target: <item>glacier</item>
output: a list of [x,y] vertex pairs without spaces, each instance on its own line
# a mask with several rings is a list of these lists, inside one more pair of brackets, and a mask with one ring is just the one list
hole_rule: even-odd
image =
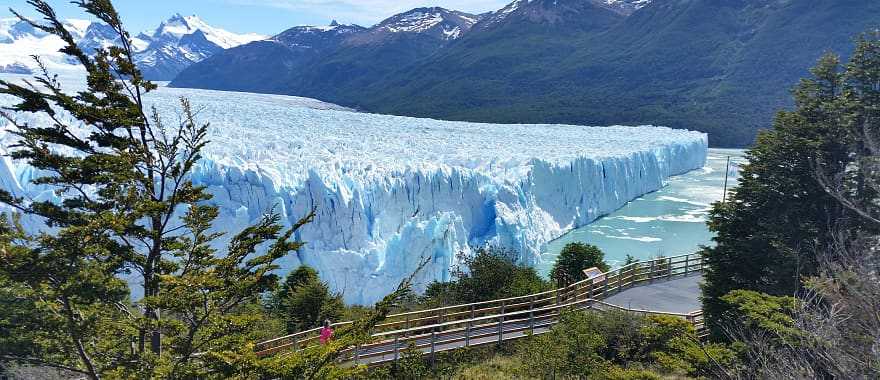
[[[314,207],[318,215],[296,235],[308,244],[280,262],[285,272],[303,264],[316,268],[322,278],[350,304],[371,304],[395,288],[399,280],[411,274],[424,260],[429,264],[415,276],[418,291],[434,280],[448,281],[462,254],[466,255],[489,243],[516,249],[523,264],[540,264],[544,245],[572,229],[581,227],[619,208],[636,197],[663,188],[666,178],[705,166],[709,142],[703,133],[659,127],[479,124],[360,113],[315,100],[285,96],[184,89],[161,88],[147,98],[170,123],[179,119],[178,97],[189,97],[201,120],[210,123],[211,143],[192,175],[194,183],[206,186],[214,198],[210,202],[220,208],[219,229],[234,234],[272,209],[281,215],[283,222],[290,226]],[[0,158],[0,188],[35,199],[54,199],[52,190],[29,183],[38,174],[26,164]],[[15,140],[7,124],[0,133],[0,154]],[[48,122],[35,115],[17,115],[32,123]],[[12,100],[0,97],[0,107]],[[38,222],[30,220],[31,228],[39,228]]]

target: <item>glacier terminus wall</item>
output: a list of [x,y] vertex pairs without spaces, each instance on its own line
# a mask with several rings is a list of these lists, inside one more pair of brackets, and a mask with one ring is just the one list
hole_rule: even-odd
[[[379,300],[427,259],[428,264],[417,276],[418,291],[434,280],[448,280],[460,254],[470,254],[477,248],[491,243],[515,249],[524,264],[540,262],[543,245],[570,230],[587,224],[638,197],[663,187],[667,177],[703,167],[707,156],[707,135],[662,127],[592,127],[561,125],[501,125],[443,121],[358,113],[307,99],[281,96],[163,88],[148,98],[171,123],[178,117],[177,98],[185,95],[199,111],[198,118],[211,124],[211,142],[200,165],[192,172],[194,183],[207,186],[214,198],[210,202],[221,208],[217,229],[234,234],[272,209],[290,226],[314,207],[318,211],[314,222],[303,227],[297,237],[307,242],[306,247],[280,262],[286,272],[304,263],[317,269],[322,278],[349,303],[368,304]],[[0,187],[38,200],[53,196],[50,190],[29,184],[36,175],[26,164],[0,159]],[[0,155],[14,139],[8,132],[0,131]]]

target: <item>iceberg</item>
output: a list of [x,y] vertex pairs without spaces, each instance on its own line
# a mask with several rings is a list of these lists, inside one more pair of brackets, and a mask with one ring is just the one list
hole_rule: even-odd
[[[399,280],[413,273],[423,261],[428,263],[415,277],[418,291],[434,280],[447,281],[461,257],[487,244],[502,245],[516,250],[522,263],[532,265],[541,262],[543,246],[568,231],[587,224],[642,195],[663,188],[666,178],[703,167],[707,159],[708,139],[704,133],[649,126],[590,127],[569,125],[510,125],[455,122],[361,113],[309,99],[284,96],[183,89],[161,88],[147,98],[171,124],[179,118],[178,97],[186,96],[198,111],[199,118],[210,123],[211,141],[200,164],[191,172],[194,183],[206,186],[214,198],[208,202],[220,207],[219,229],[234,234],[273,209],[290,226],[314,207],[318,215],[295,236],[308,244],[280,262],[286,272],[304,263],[317,269],[321,277],[350,304],[371,304],[395,288]],[[38,174],[26,164],[0,159],[0,187],[37,200],[55,196],[52,191],[29,183]],[[7,125],[0,133],[0,155],[14,140]],[[18,115],[30,122],[49,122],[33,115]],[[1,98],[0,105],[7,105],[12,99]]]

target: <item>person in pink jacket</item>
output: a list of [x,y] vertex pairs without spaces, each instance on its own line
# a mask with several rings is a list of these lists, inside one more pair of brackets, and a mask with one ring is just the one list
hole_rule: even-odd
[[333,335],[333,329],[331,328],[331,324],[329,320],[325,320],[323,328],[320,331],[320,337],[319,339],[321,344],[327,344],[331,339]]

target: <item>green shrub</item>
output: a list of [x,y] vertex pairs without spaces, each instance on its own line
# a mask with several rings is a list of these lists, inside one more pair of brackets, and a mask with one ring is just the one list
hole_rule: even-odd
[[346,309],[340,294],[332,294],[328,286],[319,280],[318,274],[315,270],[306,266],[301,266],[288,275],[283,285],[269,298],[269,306],[273,314],[284,321],[288,332],[291,333],[319,327],[325,319],[335,321],[346,314],[356,317],[357,313],[346,313]]
[[569,243],[563,249],[557,259],[550,273],[550,277],[554,279],[559,287],[562,287],[581,280],[585,278],[583,270],[588,268],[597,267],[603,272],[607,272],[610,268],[604,261],[604,254],[598,247],[582,243]]
[[446,283],[435,282],[429,285],[423,297],[422,302],[434,306],[478,302],[503,298],[522,296],[539,292],[549,289],[549,284],[539,276],[534,268],[517,264],[518,254],[514,251],[499,247],[480,248],[473,256],[460,255],[461,265],[453,270],[454,280]]

